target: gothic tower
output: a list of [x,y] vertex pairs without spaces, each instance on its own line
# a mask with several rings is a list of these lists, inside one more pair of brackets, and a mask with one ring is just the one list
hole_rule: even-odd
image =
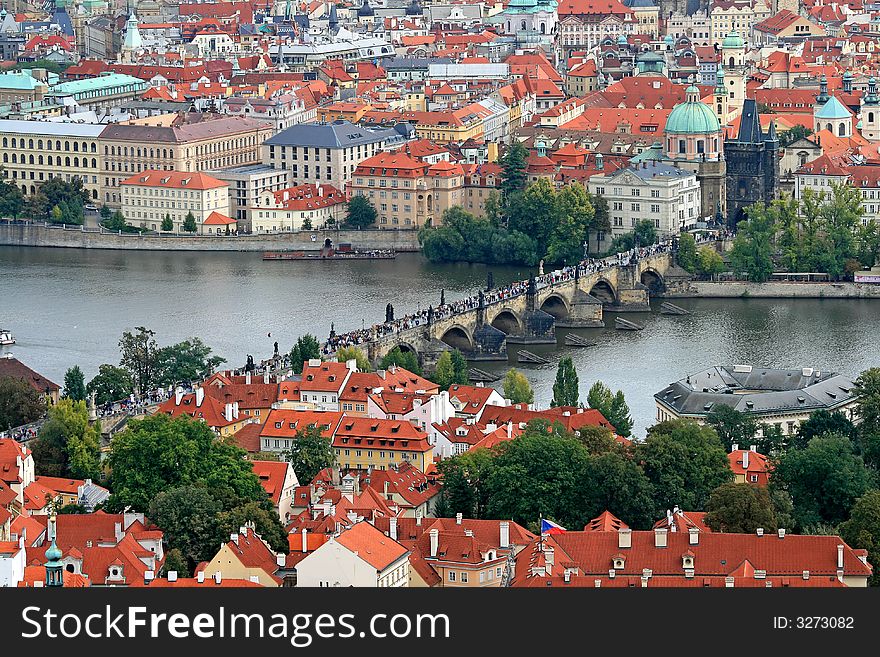
[[725,140],[724,151],[727,166],[726,173],[726,200],[728,225],[732,228],[745,217],[744,209],[755,202],[762,201],[768,204],[776,198],[779,188],[779,143],[776,135],[775,126],[772,121],[766,135],[761,129],[757,105],[755,99],[744,99],[739,132],[735,139]]

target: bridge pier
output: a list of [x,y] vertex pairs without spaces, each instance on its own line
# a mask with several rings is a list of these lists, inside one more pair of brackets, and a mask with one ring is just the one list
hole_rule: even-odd
[[603,328],[605,325],[603,315],[603,305],[601,301],[577,287],[571,305],[570,313],[567,317],[556,320],[556,326],[567,328]]
[[614,304],[607,307],[616,312],[645,312],[650,311],[650,292],[647,286],[642,283],[639,273],[639,268],[637,262],[618,269],[618,294]]
[[513,344],[556,344],[555,328],[556,322],[554,316],[538,308],[537,299],[537,290],[535,278],[531,276],[526,296],[526,308],[522,315],[522,332],[518,334],[508,334],[507,342]]
[[474,330],[473,337],[473,351],[469,354],[465,354],[469,360],[480,361],[505,361],[508,359],[506,342],[508,336],[502,331],[488,324],[483,323]]

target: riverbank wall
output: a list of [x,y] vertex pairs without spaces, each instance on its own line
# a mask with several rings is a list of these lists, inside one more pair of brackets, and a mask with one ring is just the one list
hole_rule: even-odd
[[677,298],[828,298],[832,299],[849,298],[867,298],[880,299],[880,285],[874,284],[843,282],[778,282],[756,283],[741,281],[726,281],[722,282],[677,280],[673,282],[668,282],[664,297],[672,299]]
[[0,246],[46,247],[122,250],[188,251],[236,251],[257,252],[277,250],[319,251],[328,238],[334,245],[350,243],[354,249],[368,250],[394,250],[398,252],[415,252],[420,250],[417,230],[321,230],[287,233],[231,236],[147,234],[120,234],[102,229],[25,223],[0,223]]

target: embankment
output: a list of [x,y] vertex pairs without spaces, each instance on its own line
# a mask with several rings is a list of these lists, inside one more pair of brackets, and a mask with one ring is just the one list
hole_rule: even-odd
[[667,284],[665,298],[871,298],[880,299],[880,285],[848,282],[832,283],[778,282],[756,283],[736,281],[717,282],[680,280]]
[[85,229],[78,227],[47,226],[43,224],[0,223],[0,246],[46,247],[127,250],[186,251],[239,251],[258,252],[274,250],[320,250],[327,238],[335,245],[349,242],[355,249],[374,250],[392,249],[399,252],[420,251],[416,230],[325,230],[307,231],[291,233],[229,236],[194,236],[120,234],[98,229]]

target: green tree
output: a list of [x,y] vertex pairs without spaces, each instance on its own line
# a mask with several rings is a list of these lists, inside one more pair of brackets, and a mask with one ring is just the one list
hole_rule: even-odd
[[51,219],[52,223],[59,224],[64,223],[64,214],[59,204],[52,207],[50,219]]
[[880,490],[875,489],[867,492],[857,500],[850,514],[850,518],[839,526],[840,535],[847,543],[852,548],[868,550],[868,561],[873,567],[873,573],[869,581],[872,586],[880,586]]
[[155,332],[139,325],[133,333],[128,331],[124,332],[119,342],[119,347],[121,355],[120,366],[126,369],[130,374],[133,382],[140,394],[143,394],[156,386],[159,374],[159,349],[155,339]]
[[527,235],[534,239],[539,253],[546,253],[549,238],[559,223],[560,212],[555,189],[547,179],[541,178],[528,186],[525,191],[517,195],[516,202],[507,208],[508,222],[508,229],[512,231],[518,231]]
[[353,346],[339,348],[336,353],[338,362],[346,362],[350,360],[355,360],[357,368],[360,372],[370,372],[372,368],[371,364],[365,352],[360,348]]
[[309,231],[312,230],[313,226],[312,222],[310,218],[306,217],[302,222],[301,226],[301,230]]
[[588,407],[598,410],[615,428],[618,434],[624,436],[630,436],[633,423],[628,405],[625,400],[624,393],[619,389],[615,394],[602,381],[596,381],[588,392]]
[[435,371],[432,380],[443,390],[447,389],[454,383],[455,373],[450,351],[444,351],[437,360]]
[[[8,217],[17,220],[24,211],[26,206],[24,195],[16,184],[0,179],[0,217]],[[0,170],[0,176],[5,175],[4,171]]]
[[751,445],[755,444],[755,440],[758,430],[758,424],[754,418],[725,404],[716,403],[706,417],[706,423],[715,430],[725,449],[729,452],[735,443],[742,449],[749,449]]
[[[149,504],[149,517],[164,532],[164,540],[171,550],[177,550],[185,561],[184,571],[191,571],[193,566],[203,561],[209,561],[216,554],[218,545],[229,538],[221,532],[217,516],[223,511],[223,505],[214,492],[204,486],[190,484],[168,489],[156,495]],[[171,570],[181,570],[178,566]]]
[[562,188],[556,196],[558,219],[557,224],[549,237],[547,247],[546,260],[550,263],[558,263],[573,264],[579,262],[583,258],[584,244],[587,240],[590,229],[594,226],[595,214],[589,193],[580,183],[575,182]]
[[284,453],[284,460],[290,461],[299,481],[305,485],[311,482],[322,469],[333,466],[336,462],[336,458],[331,439],[323,436],[321,427],[313,426],[305,426],[296,432],[291,449]]
[[813,438],[832,433],[845,436],[855,444],[858,444],[858,432],[854,424],[840,411],[829,411],[824,409],[811,413],[806,421],[801,422],[797,432],[791,439],[791,446],[798,449],[804,449]]
[[291,368],[295,374],[301,374],[306,362],[312,359],[321,359],[321,347],[316,337],[311,334],[306,334],[298,338],[290,353]]
[[661,508],[671,508],[676,505],[684,509],[704,509],[712,490],[733,479],[726,451],[713,428],[683,420],[661,422],[650,428],[645,440],[635,446],[635,454],[654,487],[656,504]]
[[187,382],[201,381],[212,374],[220,364],[227,360],[212,354],[212,349],[197,337],[193,337],[179,343],[159,349],[156,359],[156,379],[161,387]]
[[371,227],[375,224],[378,217],[378,213],[370,201],[365,196],[355,195],[348,201],[346,216],[344,222],[345,227],[350,228],[362,229]]
[[85,400],[86,394],[86,390],[83,373],[79,366],[75,365],[66,371],[64,379],[64,397],[74,400]]
[[703,246],[698,250],[697,270],[702,277],[710,278],[725,271],[726,267],[722,257],[714,248],[707,246]]
[[746,273],[750,281],[757,282],[764,282],[768,280],[774,269],[772,258],[772,241],[775,227],[772,214],[764,204],[760,202],[746,208],[748,219],[739,223],[737,227],[738,231],[730,254],[730,258],[735,274]]
[[100,453],[100,435],[98,429],[89,425],[88,412],[85,402],[71,399],[63,399],[49,409],[47,420],[42,426],[32,447],[36,473],[48,476],[97,479],[101,476]]
[[680,234],[679,239],[678,251],[676,256],[678,265],[690,273],[697,273],[699,266],[699,260],[694,236],[689,233],[685,232]]
[[178,577],[185,578],[190,576],[190,571],[188,563],[180,550],[172,547],[166,554],[164,562],[161,571],[161,575],[167,578],[169,572],[176,572]]
[[584,497],[582,510],[579,518],[583,523],[607,510],[623,520],[633,529],[650,529],[659,511],[653,497],[653,486],[640,466],[630,458],[614,451],[591,457],[588,461],[584,480],[580,488]]
[[598,231],[608,231],[611,229],[609,208],[607,200],[602,196],[590,194],[590,201],[594,211],[594,229]]
[[494,468],[495,454],[489,450],[481,448],[470,450],[462,454],[443,460],[437,465],[443,486],[442,490],[444,508],[434,512],[437,517],[445,517],[439,512],[444,511],[450,516],[460,513],[469,518],[487,518],[491,492],[488,487],[487,482]]
[[775,463],[770,485],[790,493],[793,503],[796,528],[803,531],[819,523],[837,524],[846,519],[855,501],[865,493],[870,484],[870,477],[861,457],[854,453],[850,442],[845,436],[829,434],[811,440],[805,449],[790,449],[782,454]]
[[255,532],[277,553],[285,554],[289,552],[288,533],[281,523],[277,513],[270,503],[265,502],[252,501],[237,505],[218,515],[218,522],[223,533],[226,538],[244,526],[253,525]]
[[518,140],[514,140],[512,144],[507,148],[500,159],[502,169],[501,180],[501,187],[502,201],[506,206],[511,197],[525,189],[527,181],[526,164],[529,153],[528,149]]
[[655,244],[659,239],[654,222],[655,221],[649,219],[639,220],[633,231],[637,246],[642,247]]
[[99,211],[99,215],[101,219],[101,223],[104,223],[111,218],[112,212],[108,205],[102,205]]
[[42,395],[25,380],[11,377],[0,377],[0,429],[4,430],[31,423],[42,417],[46,410],[46,404]]
[[467,359],[465,357],[459,349],[452,349],[451,356],[454,374],[453,379],[454,384],[466,385],[469,381],[469,371]]
[[498,452],[486,482],[489,498],[488,513],[491,518],[510,518],[521,524],[533,523],[540,517],[553,518],[563,524],[582,525],[588,518],[581,500],[581,490],[590,458],[584,446],[571,435],[557,430],[548,431],[546,423],[529,424],[524,433],[515,440],[504,442],[497,447]]
[[855,254],[855,231],[861,220],[864,210],[860,190],[848,184],[838,184],[832,183],[830,196],[823,208],[822,214],[826,236],[831,248],[830,257],[826,270],[835,280],[839,280],[847,271],[846,261]]
[[131,374],[127,369],[109,364],[101,364],[98,373],[89,383],[86,388],[87,395],[95,394],[95,403],[101,405],[127,398],[133,390],[133,386]]
[[530,404],[534,403],[534,392],[525,375],[513,368],[508,370],[504,379],[503,386],[503,394],[506,399],[510,399],[513,404]]
[[514,230],[510,231],[489,221],[482,221],[460,207],[456,206],[443,211],[442,225],[437,227],[423,226],[418,235],[424,257],[433,262],[451,262],[462,261],[475,263],[500,264],[521,264],[531,266],[537,264],[539,258],[535,240],[521,232]]
[[249,462],[245,458],[246,452],[231,443],[219,440],[211,429],[200,420],[184,416],[173,418],[165,414],[157,414],[141,419],[130,420],[126,428],[112,438],[108,460],[111,472],[111,496],[106,505],[107,510],[118,510],[130,506],[136,511],[146,511],[151,500],[159,493],[188,484],[201,484],[213,489],[230,491],[243,501],[265,500],[265,493]]
[[112,231],[126,231],[129,227],[129,226],[124,216],[120,210],[117,210],[111,214],[110,218],[103,223],[103,227]]
[[579,398],[579,386],[577,373],[571,357],[565,357],[560,360],[557,371],[556,378],[553,388],[553,398],[551,402],[551,406],[577,406]]
[[187,213],[187,214],[182,225],[183,232],[195,233],[198,229],[195,217],[191,211]]
[[874,367],[863,371],[855,382],[856,386],[853,392],[859,397],[859,405],[857,410],[859,422],[859,450],[868,465],[875,470],[880,470],[880,368]]
[[769,493],[766,487],[753,485],[746,483],[736,483],[730,482],[720,486],[711,492],[706,509],[705,523],[715,532],[754,534],[757,528],[761,528],[772,533],[777,528],[775,515]]
[[174,230],[174,224],[171,218],[170,214],[166,213],[166,214],[162,221],[161,226],[161,231],[170,232]]
[[787,146],[799,140],[814,134],[812,129],[802,125],[794,125],[789,129],[780,133],[779,138],[780,146]]
[[611,430],[605,427],[599,426],[584,425],[577,430],[575,434],[576,438],[583,444],[591,455],[599,455],[618,450],[619,446]]
[[400,367],[418,375],[422,375],[422,370],[419,364],[417,355],[410,351],[402,351],[399,347],[395,347],[383,357],[381,363],[382,369],[388,369],[392,366]]

